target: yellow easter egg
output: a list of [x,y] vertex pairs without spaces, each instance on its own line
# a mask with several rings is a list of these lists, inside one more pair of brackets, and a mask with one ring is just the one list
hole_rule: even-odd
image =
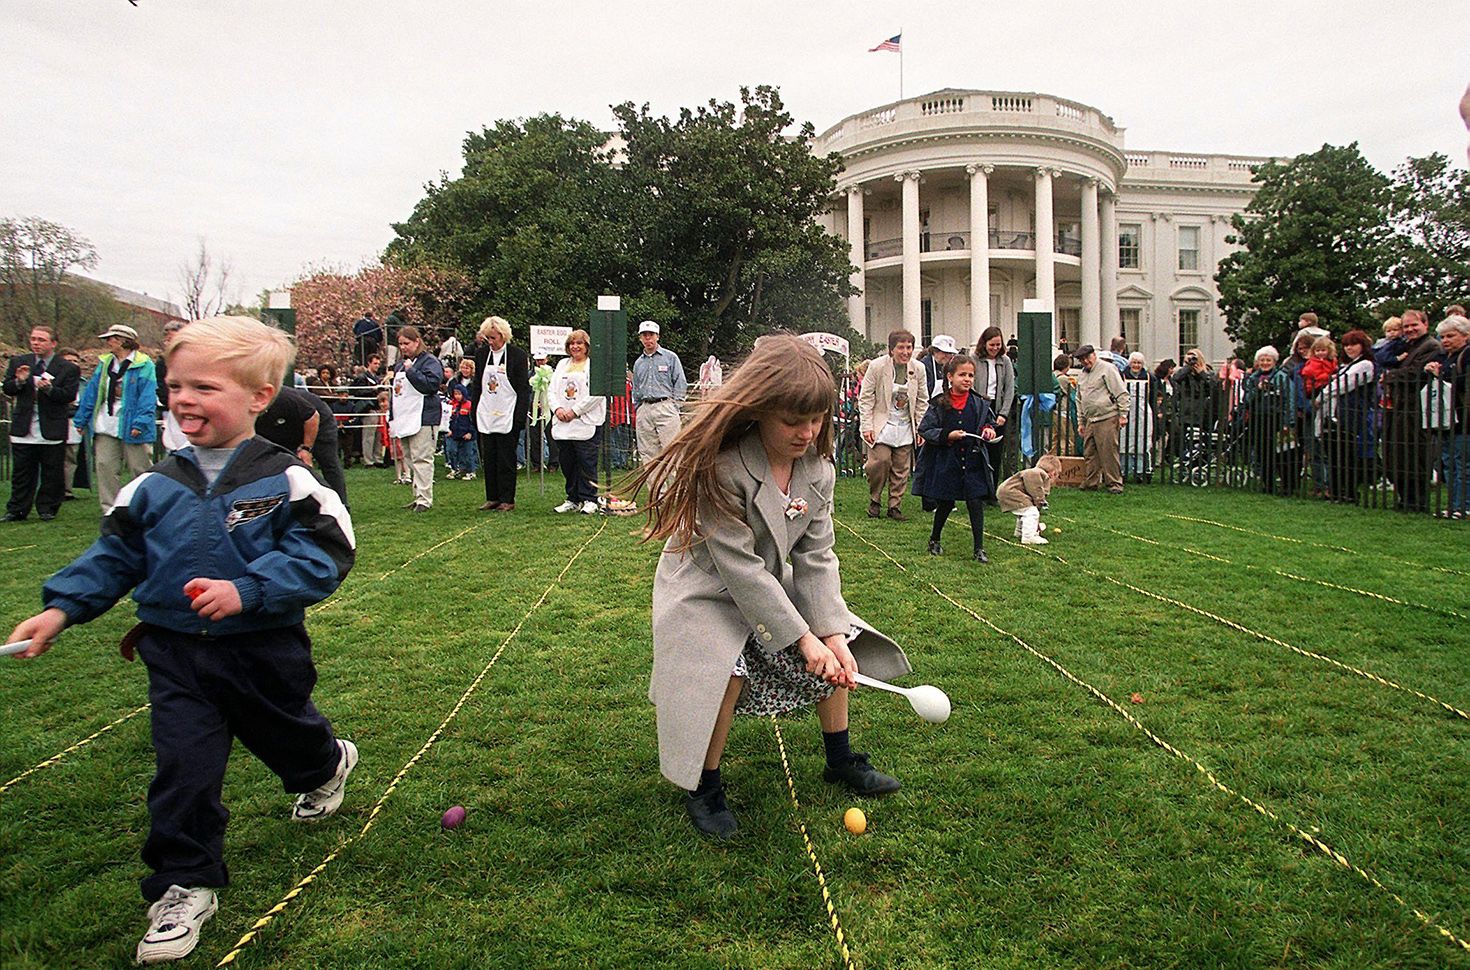
[[1049,530],[1055,535],[1059,535],[1063,532],[1061,528],[1053,528]]
[[845,812],[843,819],[846,828],[853,834],[863,834],[867,826],[866,816],[860,808],[852,807]]

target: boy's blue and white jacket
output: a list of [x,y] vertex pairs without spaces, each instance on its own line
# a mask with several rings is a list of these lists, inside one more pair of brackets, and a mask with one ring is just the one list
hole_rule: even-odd
[[[65,611],[70,624],[84,623],[103,614],[132,588],[139,621],[193,635],[229,635],[301,624],[306,606],[324,599],[336,589],[355,562],[355,538],[350,518],[340,499],[289,452],[255,436],[239,445],[211,487],[207,484],[190,446],[175,452],[120,490],[114,508],[103,518],[100,538],[75,561],[52,576],[43,587],[43,604]],[[236,584],[243,606],[241,614],[210,622],[195,614],[183,586],[193,578],[228,579]]]

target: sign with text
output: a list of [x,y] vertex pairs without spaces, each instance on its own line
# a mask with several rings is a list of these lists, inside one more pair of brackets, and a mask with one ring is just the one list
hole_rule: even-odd
[[807,342],[820,352],[832,351],[840,354],[845,357],[849,357],[850,349],[848,340],[835,334],[823,332],[811,332],[797,335],[803,340]]
[[565,343],[573,328],[568,326],[533,326],[529,327],[530,333],[530,353],[533,358],[539,356],[566,356]]

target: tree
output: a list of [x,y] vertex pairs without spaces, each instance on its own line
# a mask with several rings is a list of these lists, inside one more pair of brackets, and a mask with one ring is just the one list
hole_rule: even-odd
[[340,371],[347,371],[353,347],[352,325],[366,312],[372,311],[380,322],[395,310],[404,321],[432,330],[452,330],[461,322],[471,289],[470,281],[459,271],[426,265],[408,267],[382,263],[351,273],[338,270],[316,270],[292,285],[292,305],[296,313],[296,336],[299,356],[314,367],[331,362]]
[[31,328],[40,324],[54,326],[63,342],[74,342],[95,333],[94,327],[120,321],[112,318],[124,313],[101,285],[75,275],[77,271],[94,268],[100,258],[92,243],[64,226],[36,217],[0,219],[0,322],[0,332],[23,346]]
[[484,317],[493,313],[506,317],[518,331],[527,324],[582,325],[598,293],[616,292],[625,248],[616,195],[619,189],[605,134],[589,124],[552,114],[533,117],[522,122],[500,121],[466,137],[463,145],[464,169],[457,179],[442,175],[439,181],[425,186],[425,195],[408,219],[393,226],[397,238],[389,245],[385,258],[405,264],[436,263],[457,267],[474,281],[461,338],[466,339]]
[[1339,334],[1354,327],[1372,328],[1376,323],[1369,309],[1382,294],[1382,273],[1388,262],[1389,181],[1365,160],[1355,143],[1344,147],[1325,145],[1316,153],[1300,155],[1284,164],[1272,161],[1253,168],[1253,181],[1260,185],[1245,213],[1232,216],[1233,233],[1226,241],[1245,246],[1221,261],[1215,278],[1220,294],[1218,305],[1226,317],[1225,332],[1246,349],[1284,340],[1293,332],[1298,315],[1309,310],[1318,313],[1324,325]]
[[178,277],[182,292],[181,302],[186,318],[192,320],[208,318],[222,313],[228,304],[227,291],[232,268],[228,259],[219,259],[209,252],[205,238],[199,237],[197,253],[193,259],[179,264]]
[[431,183],[409,219],[397,225],[386,257],[409,265],[426,259],[461,268],[475,283],[469,305],[473,322],[492,312],[506,316],[518,330],[523,324],[581,324],[600,293],[621,293],[632,324],[650,318],[665,326],[664,343],[692,365],[708,353],[736,353],[769,329],[832,330],[857,338],[847,327],[841,299],[851,292],[846,245],[823,231],[815,218],[826,209],[840,160],[811,155],[812,125],[795,130],[774,87],[741,90],[741,105],[712,101],[671,121],[629,103],[613,108],[620,130],[611,137],[585,122],[545,114],[521,122],[501,121],[465,138],[463,174]]
[[1394,233],[1391,243],[1393,257],[1386,274],[1387,294],[1395,301],[1393,307],[1414,306],[1430,311],[1431,319],[1438,320],[1446,306],[1457,303],[1463,306],[1470,297],[1470,171],[1452,168],[1447,157],[1437,153],[1424,158],[1411,158],[1394,170],[1388,217]]
[[807,122],[789,135],[794,122],[774,87],[741,88],[740,105],[712,100],[696,110],[682,109],[676,121],[654,116],[629,102],[614,107],[627,157],[622,173],[626,185],[631,248],[637,259],[628,292],[662,294],[678,315],[665,343],[688,357],[739,352],[770,329],[848,331],[841,299],[853,292],[848,281],[851,270],[845,244],[822,229],[815,219],[827,209],[841,163],[838,155],[816,156],[810,150],[815,129]]

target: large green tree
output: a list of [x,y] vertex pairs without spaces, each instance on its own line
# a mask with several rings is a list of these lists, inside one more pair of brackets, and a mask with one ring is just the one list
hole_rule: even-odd
[[1325,145],[1317,152],[1300,155],[1286,163],[1268,162],[1252,170],[1257,192],[1244,213],[1232,217],[1233,234],[1226,240],[1245,247],[1221,260],[1216,277],[1228,335],[1247,348],[1284,340],[1294,329],[1298,314],[1314,310],[1327,327],[1339,334],[1353,327],[1371,328],[1376,325],[1370,309],[1382,294],[1382,275],[1388,262],[1390,229],[1387,221],[1390,190],[1388,179],[1368,164],[1354,143],[1344,147]]
[[727,355],[743,350],[761,333],[774,329],[848,331],[841,298],[849,293],[850,264],[844,243],[823,230],[815,219],[826,210],[841,163],[837,155],[817,156],[810,151],[814,131],[809,122],[796,127],[774,87],[741,88],[739,105],[712,100],[696,110],[682,109],[676,119],[656,117],[628,102],[613,108],[625,143],[628,210],[636,283],[629,291],[662,294],[678,317],[666,343],[686,356]]
[[1465,304],[1470,297],[1470,170],[1451,166],[1447,157],[1438,153],[1422,158],[1411,158],[1394,170],[1389,212],[1392,230],[1391,259],[1386,272],[1386,292],[1394,302],[1391,309],[1411,305],[1427,310],[1436,321],[1448,304]]
[[425,194],[408,219],[393,226],[398,237],[388,246],[387,257],[400,264],[446,264],[461,269],[474,283],[463,330],[472,332],[480,319],[492,313],[507,317],[520,334],[528,324],[583,325],[597,295],[620,283],[626,227],[618,221],[618,179],[607,148],[608,136],[588,123],[544,114],[524,121],[501,121],[465,137],[463,174],[426,185]]
[[665,326],[663,343],[683,355],[691,370],[705,355],[737,353],[769,329],[834,330],[848,335],[841,299],[849,292],[847,248],[815,221],[828,204],[840,160],[811,154],[812,125],[796,126],[773,87],[741,90],[740,104],[714,102],[667,119],[628,103],[613,108],[620,130],[607,134],[586,123],[551,115],[497,123],[465,138],[463,174],[432,183],[389,247],[388,257],[409,264],[423,260],[460,267],[475,285],[468,316],[474,321],[491,311],[508,317],[518,332],[524,324],[582,324],[598,293],[621,293],[631,322],[650,317]]

